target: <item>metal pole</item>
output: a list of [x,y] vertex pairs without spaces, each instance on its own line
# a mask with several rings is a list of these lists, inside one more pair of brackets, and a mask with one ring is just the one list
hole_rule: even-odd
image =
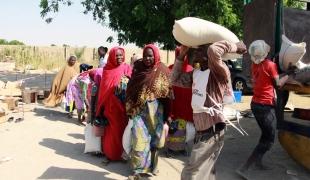
[[276,13],[275,32],[275,44],[274,55],[277,55],[280,51],[281,45],[282,39],[281,41],[282,27],[283,10],[283,4],[282,0],[277,0],[276,7],[276,11],[277,9]]

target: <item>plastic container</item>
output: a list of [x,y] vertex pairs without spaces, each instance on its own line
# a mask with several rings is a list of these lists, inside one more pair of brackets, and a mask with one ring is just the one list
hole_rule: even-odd
[[242,95],[242,91],[233,91],[235,99],[236,104],[237,103],[241,103]]

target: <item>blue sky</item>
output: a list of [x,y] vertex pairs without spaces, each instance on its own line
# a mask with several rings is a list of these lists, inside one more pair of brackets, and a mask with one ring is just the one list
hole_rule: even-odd
[[75,0],[73,5],[69,7],[61,6],[60,8],[60,12],[54,15],[55,17],[52,23],[48,24],[42,19],[40,15],[39,0],[1,0],[0,7],[0,39],[14,40],[13,39],[19,40],[29,45],[44,45],[48,46],[52,44],[60,45],[64,44],[68,44],[72,46],[85,46],[96,47],[100,45],[111,46],[116,44],[110,44],[106,42],[107,37],[112,36],[116,36],[115,32],[111,31],[108,27],[104,27],[93,20],[92,15],[86,15],[82,13],[84,9],[78,0]]

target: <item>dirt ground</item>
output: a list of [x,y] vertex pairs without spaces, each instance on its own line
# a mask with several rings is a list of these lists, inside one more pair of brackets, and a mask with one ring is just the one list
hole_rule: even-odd
[[[25,112],[25,120],[19,123],[11,122],[0,124],[0,180],[12,180],[53,179],[63,179],[80,180],[125,179],[131,172],[128,164],[119,162],[110,163],[107,167],[101,164],[102,159],[88,154],[84,154],[84,127],[77,124],[76,116],[72,119],[68,119],[66,114],[61,108],[49,109],[45,108],[40,104],[25,105],[25,109],[34,109],[33,111]],[[235,174],[235,169],[239,167],[247,158],[257,143],[260,133],[254,118],[244,118],[240,121],[242,126],[249,134],[249,136],[243,136],[229,126],[225,136],[225,144],[223,150],[217,163],[217,177],[221,180],[242,180],[239,176]],[[259,171],[252,168],[249,172],[250,179],[257,180],[271,179],[274,180],[305,180],[310,179],[310,172],[292,160],[282,148],[277,140],[271,151],[267,153],[265,161],[274,167],[271,171]],[[160,172],[158,176],[149,178],[154,180],[158,179],[162,180],[167,179],[173,180],[180,179],[180,174],[187,158],[181,155],[174,158],[167,158],[162,154],[159,161],[159,168]],[[296,107],[310,107],[309,96],[299,95],[292,93],[288,102]],[[242,103],[233,104],[233,107],[241,111],[249,109],[249,105],[251,96],[243,96]],[[16,118],[22,115],[21,113],[9,114]]]

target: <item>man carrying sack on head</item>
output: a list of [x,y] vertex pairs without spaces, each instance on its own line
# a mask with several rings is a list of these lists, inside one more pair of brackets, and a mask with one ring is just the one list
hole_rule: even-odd
[[243,54],[247,51],[245,45],[241,42],[235,44],[227,41],[220,41],[212,44],[201,46],[193,51],[192,61],[196,66],[195,70],[187,73],[182,71],[184,59],[188,52],[189,48],[185,46],[181,46],[180,54],[177,58],[173,67],[171,79],[172,85],[184,87],[192,88],[192,100],[191,104],[193,109],[193,121],[197,132],[195,137],[194,144],[191,155],[182,172],[181,177],[182,180],[208,180],[215,179],[215,163],[219,155],[224,143],[224,133],[225,123],[222,106],[224,97],[231,90],[230,73],[228,68],[222,60],[222,56],[226,53],[234,53]]

